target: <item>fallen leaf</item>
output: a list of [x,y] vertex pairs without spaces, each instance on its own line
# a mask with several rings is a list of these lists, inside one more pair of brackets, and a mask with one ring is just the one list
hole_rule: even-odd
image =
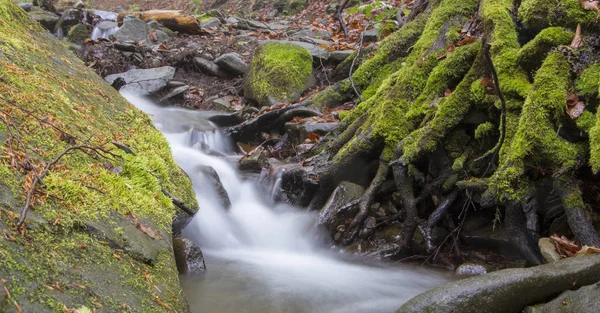
[[567,97],[567,105],[568,107],[572,107],[576,105],[579,100],[578,96],[576,94],[570,93]]
[[453,92],[449,89],[446,89],[444,95],[447,97],[451,95],[452,93]]
[[598,11],[599,10],[598,6],[599,2],[598,0],[592,0],[594,1],[588,0],[579,0],[580,5],[583,9],[588,10]]
[[581,34],[581,25],[579,24],[577,24],[576,32],[572,41],[570,45],[570,47],[575,49],[580,48],[583,44],[583,40]]
[[568,114],[572,119],[576,119],[582,114],[585,109],[586,106],[584,102],[583,101],[579,101],[573,106],[566,106],[566,110]]

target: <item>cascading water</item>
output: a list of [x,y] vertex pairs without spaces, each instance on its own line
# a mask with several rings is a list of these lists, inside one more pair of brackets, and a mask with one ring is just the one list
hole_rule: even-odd
[[[188,174],[193,183],[201,209],[183,233],[202,247],[207,264],[207,272],[201,275],[181,277],[182,285],[193,312],[212,313],[246,312],[251,313],[353,313],[392,312],[411,297],[450,280],[445,274],[410,266],[391,267],[349,263],[321,249],[311,240],[315,214],[270,201],[269,195],[259,189],[254,181],[243,179],[233,165],[236,158],[228,142],[206,118],[212,113],[161,107],[137,95],[123,94],[132,104],[151,115],[157,128],[164,133],[169,142],[176,161]],[[216,191],[198,168],[209,165],[215,169],[231,201],[230,209],[224,208]],[[206,145],[216,153],[206,152]],[[214,154],[227,155],[219,157]]]

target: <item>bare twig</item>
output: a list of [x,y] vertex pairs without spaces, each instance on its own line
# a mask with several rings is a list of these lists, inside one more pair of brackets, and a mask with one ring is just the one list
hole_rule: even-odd
[[170,194],[166,189],[162,188],[161,189],[161,190],[165,196],[169,197],[174,205],[182,210],[186,213],[191,216],[194,216],[197,212],[197,211],[189,207],[182,201]]
[[360,102],[364,101],[363,100],[361,96],[359,91],[357,89],[352,76],[353,72],[353,70],[356,60],[359,58],[362,51],[363,42],[364,36],[364,32],[372,25],[369,23],[361,34],[359,43],[359,47],[355,56],[351,64],[349,72],[349,78],[352,87]]
[[343,19],[343,11],[348,3],[350,1],[348,0],[343,0],[340,4],[340,5],[336,13],[336,18],[338,21],[340,25],[340,27],[343,31],[346,39],[347,37],[348,39],[348,32],[347,28]]

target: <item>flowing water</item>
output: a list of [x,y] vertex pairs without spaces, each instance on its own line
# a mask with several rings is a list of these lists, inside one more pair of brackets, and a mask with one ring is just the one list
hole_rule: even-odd
[[[269,192],[259,187],[255,179],[241,176],[234,167],[237,158],[230,144],[206,118],[212,113],[161,107],[146,99],[133,95],[123,94],[131,103],[151,115],[157,128],[164,133],[170,144],[175,160],[190,175],[201,209],[183,233],[200,245],[205,255],[207,271],[200,275],[180,277],[193,313],[364,313],[393,312],[411,297],[452,279],[446,274],[413,266],[394,267],[378,264],[369,264],[349,261],[320,247],[311,240],[316,217],[314,213],[271,201]],[[231,200],[231,207],[225,210],[213,187],[198,169],[201,165],[214,167]],[[199,147],[206,146],[226,156],[215,157],[204,152]]]

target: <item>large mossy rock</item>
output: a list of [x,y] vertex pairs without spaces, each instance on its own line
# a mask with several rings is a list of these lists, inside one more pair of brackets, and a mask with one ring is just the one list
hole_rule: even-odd
[[454,312],[469,313],[514,313],[521,312],[526,306],[542,302],[566,290],[596,283],[600,280],[600,255],[567,258],[553,263],[529,268],[500,270],[489,274],[457,281],[438,287],[422,294],[406,302],[396,313],[450,313]]
[[244,96],[257,102],[261,105],[270,105],[279,102],[293,102],[298,99],[303,92],[314,85],[315,81],[312,71],[312,57],[308,50],[291,44],[269,42],[259,46],[252,60],[250,70],[247,76],[247,84],[244,90]]
[[[118,312],[120,308],[133,312],[166,312],[168,307],[177,312],[190,311],[182,296],[172,249],[171,221],[177,211],[170,199],[161,192],[162,187],[193,208],[197,206],[189,179],[173,161],[167,141],[154,127],[149,117],[132,106],[102,79],[89,69],[11,0],[0,0],[0,152],[0,290],[8,289],[11,297],[6,297],[4,291],[0,292],[0,312],[60,312],[85,308],[99,312]],[[18,231],[16,225],[34,174],[32,168],[42,169],[70,146],[83,144],[104,149],[112,154],[73,150],[54,164],[33,197],[33,208],[28,212],[24,230]],[[128,154],[112,145],[111,141],[120,142],[136,154]],[[19,136],[20,145],[15,139],[11,134]]]

